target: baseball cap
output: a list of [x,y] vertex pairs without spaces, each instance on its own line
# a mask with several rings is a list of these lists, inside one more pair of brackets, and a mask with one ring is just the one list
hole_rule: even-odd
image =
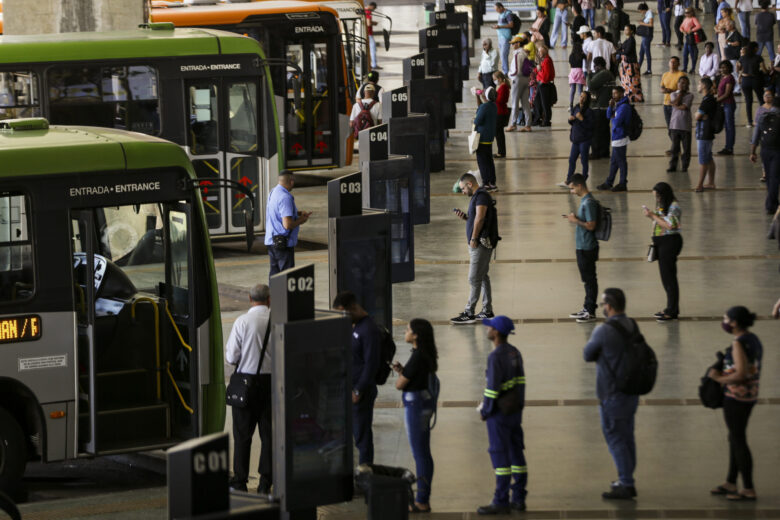
[[588,25],[581,25],[578,30],[576,34],[581,35],[591,31],[591,30]]
[[510,43],[519,43],[524,41],[524,37],[521,35],[515,35],[510,41]]
[[482,320],[483,325],[489,326],[495,329],[501,334],[505,336],[514,333],[515,326],[512,320],[506,316],[502,315],[498,315],[491,319],[487,318]]

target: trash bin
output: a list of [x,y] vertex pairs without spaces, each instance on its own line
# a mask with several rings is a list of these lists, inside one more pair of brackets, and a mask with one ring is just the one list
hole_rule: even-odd
[[407,520],[409,515],[409,507],[413,502],[412,485],[416,480],[414,475],[408,469],[374,465],[369,466],[361,466],[356,470],[355,482],[356,488],[365,493],[365,498],[368,508],[368,520]]
[[428,27],[435,25],[435,12],[436,6],[434,2],[427,2],[423,4],[425,13],[424,14],[424,18],[425,26]]

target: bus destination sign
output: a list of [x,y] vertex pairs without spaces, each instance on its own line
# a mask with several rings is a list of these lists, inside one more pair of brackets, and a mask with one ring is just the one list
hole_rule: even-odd
[[0,343],[5,343],[38,340],[41,336],[41,320],[39,316],[35,315],[0,318]]

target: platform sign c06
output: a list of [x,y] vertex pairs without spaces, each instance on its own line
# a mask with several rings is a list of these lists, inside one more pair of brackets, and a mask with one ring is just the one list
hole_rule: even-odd
[[0,343],[6,343],[26,341],[32,341],[40,339],[42,333],[41,324],[41,318],[36,315],[24,315],[26,316],[5,317],[0,319]]

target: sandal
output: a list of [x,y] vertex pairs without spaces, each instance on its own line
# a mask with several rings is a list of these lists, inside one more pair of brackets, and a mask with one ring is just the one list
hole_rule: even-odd
[[716,188],[716,186],[714,185],[704,185],[703,187],[706,189],[710,189],[715,190]]
[[430,505],[427,509],[423,509],[419,507],[416,503],[414,503],[410,505],[409,510],[410,513],[419,513],[417,514],[431,513],[431,510]]
[[694,190],[695,193],[700,193],[704,192],[704,188],[702,187],[698,187],[694,188]]
[[523,127],[518,131],[523,132],[532,132],[531,127],[527,126],[525,127]]
[[513,132],[517,130],[517,129],[516,125],[511,125],[505,129],[505,132]]
[[730,501],[756,501],[757,496],[751,496],[740,493],[729,492],[726,496],[726,499]]
[[736,490],[731,490],[721,485],[719,485],[714,488],[710,490],[710,494],[713,495],[725,495],[734,494]]

